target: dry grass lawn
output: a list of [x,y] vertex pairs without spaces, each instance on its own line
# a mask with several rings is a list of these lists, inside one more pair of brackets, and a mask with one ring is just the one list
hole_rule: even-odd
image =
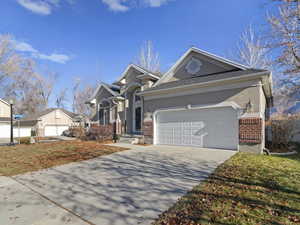
[[110,146],[106,145],[93,141],[62,141],[64,142],[42,143],[27,145],[5,146],[0,146],[0,176],[10,176],[38,170],[69,163],[72,162],[76,162],[90,159],[98,157],[104,155],[106,155],[125,150],[128,150],[124,148]]
[[206,182],[197,186],[191,191],[183,197],[172,207],[167,211],[161,215],[153,225],[293,225],[300,224],[300,153],[292,156],[267,156],[242,153],[238,153],[233,157],[218,168],[213,175],[208,178]]

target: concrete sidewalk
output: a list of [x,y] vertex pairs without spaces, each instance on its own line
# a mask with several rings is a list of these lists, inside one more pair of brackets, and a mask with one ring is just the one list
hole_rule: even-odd
[[0,177],[0,224],[7,225],[85,225],[89,224],[79,218],[70,213],[66,210],[60,207],[48,200],[44,198],[39,194],[33,191],[17,182],[13,179],[8,177]]

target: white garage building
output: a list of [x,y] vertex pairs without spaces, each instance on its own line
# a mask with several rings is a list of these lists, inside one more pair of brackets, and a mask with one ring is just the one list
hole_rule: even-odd
[[[40,136],[60,136],[66,130],[67,130],[76,123],[78,116],[77,114],[71,112],[61,108],[49,108],[37,114],[25,117],[25,118],[20,122],[24,124],[27,122],[28,124],[33,121],[35,121],[34,129],[35,129],[37,135]],[[22,125],[23,128],[26,125]]]

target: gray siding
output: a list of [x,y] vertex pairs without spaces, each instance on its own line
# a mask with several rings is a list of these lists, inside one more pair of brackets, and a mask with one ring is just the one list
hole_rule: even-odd
[[[178,80],[191,78],[197,76],[201,76],[215,73],[219,73],[224,72],[235,69],[235,67],[229,65],[215,60],[204,55],[193,52],[178,66],[174,72],[174,73],[173,77],[168,80],[163,81],[163,83],[167,83],[166,82]],[[193,75],[188,74],[185,68],[185,67],[190,60],[191,58],[195,58],[201,61],[202,65],[201,69],[197,74]]]
[[242,107],[245,107],[247,103],[251,100],[253,107],[253,112],[260,112],[260,95],[259,88],[261,88],[257,86],[255,87],[241,88],[221,91],[206,93],[196,94],[192,95],[180,96],[166,98],[162,98],[149,100],[145,100],[145,113],[152,113],[159,109],[180,107],[184,107],[188,105],[199,105],[214,104],[221,103],[227,101],[233,101]]

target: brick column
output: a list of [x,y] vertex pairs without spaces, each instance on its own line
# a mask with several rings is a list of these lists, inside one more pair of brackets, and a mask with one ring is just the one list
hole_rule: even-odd
[[239,143],[242,144],[260,144],[262,143],[263,133],[263,126],[262,119],[260,118],[241,118],[239,121]]
[[144,121],[143,126],[143,131],[144,139],[146,144],[153,144],[153,121],[151,120],[147,120],[149,121]]

